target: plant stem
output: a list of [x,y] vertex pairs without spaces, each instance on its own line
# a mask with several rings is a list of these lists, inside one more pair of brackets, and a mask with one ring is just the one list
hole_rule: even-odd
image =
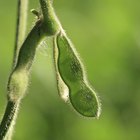
[[[20,48],[25,38],[26,28],[27,14],[28,0],[18,0],[17,15],[17,22],[16,29],[15,46],[14,51],[13,66],[13,70],[16,65],[17,61]],[[0,140],[3,140],[5,137],[7,133],[7,139],[11,139],[12,133],[13,132],[9,133],[8,132],[8,131],[11,125],[13,128],[14,122],[12,121],[16,119],[16,115],[18,110],[18,107],[20,103],[20,101],[12,102],[14,101],[8,101],[7,104],[5,111],[5,113],[2,121],[0,125]],[[11,130],[12,132],[12,129]]]
[[42,27],[44,31],[46,34],[46,36],[52,36],[57,34],[60,30],[61,26],[59,21],[56,15],[52,5],[52,1],[50,0],[39,0],[40,2],[42,12],[43,16],[43,20],[44,20]]
[[[24,97],[28,85],[29,79],[29,75],[30,71],[33,61],[35,55],[36,49],[39,43],[43,37],[44,35],[42,31],[40,29],[40,23],[37,23],[28,35],[21,48],[19,52],[18,59],[17,63],[9,79],[8,87],[8,103],[6,108],[5,113],[0,126],[0,140],[2,140],[6,137],[10,137],[6,135],[8,134],[12,135],[11,134],[13,130],[14,129],[10,129],[11,127],[13,127],[16,116],[18,112],[18,108],[22,98]],[[22,79],[18,76],[17,75],[17,79],[12,79],[14,78],[13,75],[19,74],[18,71],[22,72],[19,75],[23,77]],[[26,81],[24,82],[24,77],[27,77],[27,79],[25,78]],[[9,134],[9,129],[11,131]]]
[[22,44],[25,38],[26,29],[27,19],[27,12],[28,4],[28,0],[18,0],[18,5],[17,10],[18,8],[17,13],[17,21],[16,30],[15,45],[14,53],[13,64],[13,68],[16,64],[17,60],[19,51]]
[[13,101],[8,101],[5,113],[3,118],[4,122],[3,120],[0,126],[0,140],[3,140],[6,135],[7,132],[9,127],[10,127],[12,121],[16,118],[15,114],[17,114],[16,111],[17,113],[17,109],[19,105],[18,101],[17,103],[11,102]]
[[21,100],[25,94],[28,85],[29,79],[29,75],[30,71],[34,58],[37,46],[43,37],[51,35],[55,35],[60,29],[59,24],[55,16],[50,0],[44,1],[46,0],[40,0],[40,2],[44,18],[43,19],[39,19],[36,24],[28,35],[24,42],[26,26],[26,22],[27,12],[26,14],[27,6],[27,1],[29,0],[19,0],[18,3],[18,13],[17,24],[16,37],[14,55],[13,66],[13,70],[9,78],[9,82],[7,87],[8,91],[8,101],[2,121],[0,125],[0,140],[8,139],[9,140],[11,139],[11,135],[13,132],[13,127],[15,123],[14,123],[18,112],[18,108]]

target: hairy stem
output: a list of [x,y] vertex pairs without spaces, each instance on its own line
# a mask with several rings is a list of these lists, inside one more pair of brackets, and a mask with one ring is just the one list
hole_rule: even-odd
[[[58,29],[58,25],[55,20],[55,16],[52,8],[49,2],[48,4],[46,0],[40,0],[40,2],[42,1],[41,6],[44,18],[43,19],[39,19],[36,24],[28,35],[25,41],[23,42],[25,35],[26,18],[27,14],[26,15],[27,5],[27,0],[19,0],[18,7],[17,31],[16,34],[15,49],[13,65],[13,70],[9,78],[8,87],[8,101],[4,116],[0,125],[0,140],[9,139],[7,140],[11,139],[11,135],[13,131],[14,121],[16,118],[18,111],[18,107],[22,98],[23,98],[26,92],[28,86],[30,70],[33,62],[36,50],[37,47],[42,38],[47,35],[54,35],[54,34]],[[46,18],[44,11],[49,11],[50,8],[51,10]],[[46,9],[43,9],[43,5],[44,7]],[[53,22],[50,21],[54,20],[53,21]]]
[[[18,59],[17,63],[9,79],[8,86],[8,103],[6,108],[5,113],[0,126],[0,140],[2,140],[6,137],[8,137],[5,135],[9,134],[8,131],[11,128],[9,127],[13,127],[14,123],[13,123],[15,118],[16,118],[18,107],[22,98],[23,98],[26,92],[28,86],[30,70],[32,65],[35,54],[36,49],[39,43],[43,37],[43,33],[40,29],[40,23],[37,23],[28,35],[21,48],[19,52]],[[10,133],[12,133],[11,131]]]
[[52,36],[57,34],[60,30],[61,26],[59,21],[56,15],[52,5],[52,1],[50,0],[39,0],[40,2],[42,12],[43,16],[43,20],[44,20],[42,27],[47,36]]
[[[17,61],[20,48],[25,38],[26,28],[27,11],[28,4],[28,0],[18,0],[17,9],[17,22],[16,29],[15,46],[14,51],[13,66],[12,65],[13,69],[16,65]],[[16,112],[18,111],[18,107],[20,102],[16,101],[18,102],[9,101],[8,100],[7,105],[3,119],[0,125],[0,140],[4,139],[4,138],[6,135],[7,134],[7,139],[11,139],[12,133],[12,132],[11,133],[7,133],[9,128],[11,124],[11,127],[12,125],[11,130],[12,131],[12,126],[13,128],[14,122],[12,121],[16,119],[16,114],[17,114]]]
[[16,118],[15,114],[16,114],[19,103],[17,103],[19,102],[15,103],[11,101],[8,101],[5,113],[3,118],[4,122],[3,120],[0,126],[0,140],[3,140],[7,132],[9,127],[10,127],[12,120]]
[[16,64],[17,60],[19,51],[22,44],[25,38],[26,29],[27,19],[27,12],[28,4],[28,0],[18,0],[17,15],[17,22],[16,31],[15,46],[14,53],[13,64],[13,68]]

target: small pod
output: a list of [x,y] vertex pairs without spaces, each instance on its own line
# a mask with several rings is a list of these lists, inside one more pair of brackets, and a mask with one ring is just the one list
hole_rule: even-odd
[[[79,58],[79,57],[74,49],[72,44],[71,42],[64,33],[59,33],[55,39],[54,42],[54,47],[55,64],[57,76],[58,86],[59,92],[63,92],[59,94],[65,96],[69,96],[69,99],[74,108],[81,114],[84,116],[91,117],[98,117],[100,114],[100,104],[98,98],[92,88],[90,87],[88,82],[87,82],[85,73],[81,62]],[[67,93],[64,92],[65,91],[65,90],[67,86]]]

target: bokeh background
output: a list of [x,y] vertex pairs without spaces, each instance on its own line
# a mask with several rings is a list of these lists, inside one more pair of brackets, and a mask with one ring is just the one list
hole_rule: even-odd
[[[85,65],[90,83],[91,83],[100,97],[102,104],[102,113],[99,120],[85,118],[77,114],[70,105],[63,103],[63,102],[58,95],[56,84],[52,55],[52,47],[48,41],[43,43],[38,49],[36,58],[33,66],[31,80],[28,92],[21,105],[20,110],[15,129],[13,140],[84,140],[140,140],[140,1],[138,0],[58,0],[60,1],[54,0],[54,6],[64,28],[73,42]],[[13,49],[15,37],[16,17],[16,12],[17,4],[16,0],[0,0],[0,117],[3,115],[6,103],[6,84],[10,73],[13,54]],[[33,8],[39,9],[39,4],[38,0],[29,0],[28,21],[28,27],[27,32],[29,32],[34,22],[34,16],[30,13],[30,9]]]

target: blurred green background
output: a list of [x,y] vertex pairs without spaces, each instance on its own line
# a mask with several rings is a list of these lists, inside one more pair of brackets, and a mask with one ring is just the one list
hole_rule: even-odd
[[[70,105],[63,103],[63,102],[58,95],[56,84],[52,55],[52,49],[51,45],[47,46],[45,41],[38,50],[32,71],[31,83],[28,92],[21,105],[13,139],[14,140],[84,140],[140,140],[140,7],[140,0],[58,0],[60,1],[54,0],[54,6],[64,28],[73,42],[83,61],[86,67],[89,80],[99,95],[102,103],[102,113],[99,120],[85,118],[77,114]],[[13,49],[15,36],[16,18],[16,12],[17,4],[16,0],[0,0],[0,115],[2,118],[6,103],[6,84],[10,73],[13,54]],[[29,0],[28,21],[28,26],[27,33],[33,25],[34,17],[30,12],[31,7],[39,9],[39,5],[38,0]]]

